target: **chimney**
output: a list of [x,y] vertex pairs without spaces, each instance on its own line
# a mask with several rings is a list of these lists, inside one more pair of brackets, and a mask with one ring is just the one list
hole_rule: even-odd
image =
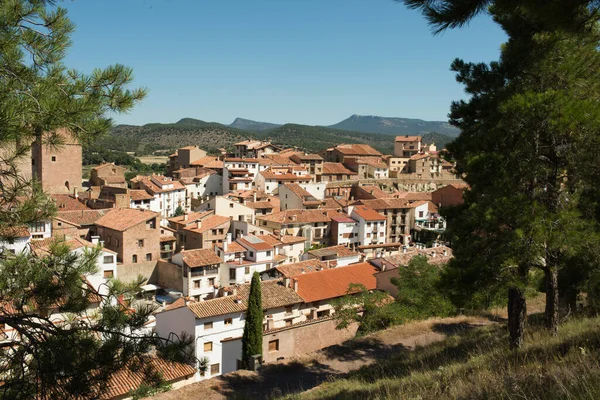
[[293,288],[296,293],[298,290],[298,283],[297,279],[293,279]]
[[91,236],[91,242],[92,244],[96,244],[96,246],[99,242],[99,236]]
[[233,287],[232,291],[232,295],[235,296],[237,296],[237,287]]
[[257,200],[257,195],[255,191],[253,194],[253,202],[256,202]]
[[76,198],[74,199],[78,199],[78,188],[76,185],[73,189],[73,196]]
[[186,221],[188,220],[188,212],[184,212],[183,218],[184,216],[183,220]]
[[180,252],[186,251],[185,250],[185,245],[183,244],[181,244],[180,248]]
[[237,304],[241,304],[242,301],[241,298],[237,297],[236,298],[235,300],[234,298],[234,302]]
[[402,253],[407,253],[407,248],[408,247],[404,246],[402,248]]
[[103,248],[104,248],[105,243],[102,239],[101,241],[99,241],[100,246]]
[[289,277],[285,277],[284,280],[284,286],[288,288],[290,287],[290,279]]
[[447,251],[445,248],[443,251],[443,256],[447,256]]

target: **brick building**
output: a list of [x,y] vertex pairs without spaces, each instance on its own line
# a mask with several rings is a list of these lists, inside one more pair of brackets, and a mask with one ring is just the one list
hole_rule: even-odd
[[110,163],[92,167],[89,181],[91,186],[106,186],[127,188],[127,183],[124,175],[126,171],[126,168]]
[[32,175],[41,181],[43,190],[48,193],[72,193],[82,186],[82,148],[76,139],[65,129],[60,129],[55,132],[55,135],[61,137],[61,145],[49,145],[48,142],[52,140],[54,135],[50,133],[45,133],[32,144]]
[[457,184],[451,184],[432,192],[432,201],[436,206],[441,207],[446,207],[459,205],[463,203],[464,192],[468,187],[468,185],[464,183],[459,183]]
[[151,211],[138,209],[112,209],[99,219],[95,223],[97,227],[97,234],[104,243],[105,247],[116,252],[117,256],[118,262],[126,264],[134,264],[146,261],[154,261],[159,259],[160,249],[160,239],[159,214]]

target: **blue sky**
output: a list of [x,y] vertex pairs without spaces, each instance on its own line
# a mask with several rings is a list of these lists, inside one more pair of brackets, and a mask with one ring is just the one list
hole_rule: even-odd
[[479,17],[467,27],[434,36],[421,15],[392,0],[68,0],[62,4],[77,27],[66,61],[67,66],[89,72],[94,68],[122,62],[134,69],[135,85],[149,88],[149,96],[129,114],[114,116],[117,123],[142,124],[153,122],[173,122],[186,117],[229,124],[236,117],[279,123],[291,122],[315,125],[333,124],[353,114],[395,116],[445,121],[452,100],[465,97],[462,89],[448,68],[456,56],[469,61],[490,61],[498,58],[501,43],[505,41],[505,34],[487,17]]

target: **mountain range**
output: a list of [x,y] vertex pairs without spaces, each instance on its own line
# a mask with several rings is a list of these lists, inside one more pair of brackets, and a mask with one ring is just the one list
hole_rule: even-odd
[[110,135],[99,140],[97,144],[111,150],[135,152],[139,155],[152,154],[159,150],[170,151],[186,145],[197,145],[211,152],[217,152],[219,148],[231,148],[236,142],[248,139],[267,140],[283,147],[294,147],[309,152],[318,152],[341,143],[367,143],[385,154],[392,154],[394,143],[393,135],[420,134],[424,142],[429,143],[435,142],[439,149],[458,135],[458,130],[444,122],[402,118],[392,118],[354,115],[349,118],[331,126],[315,126],[296,124],[286,124],[282,125],[239,118],[229,125],[189,118],[184,118],[175,123],[151,123],[140,126],[130,125],[118,125],[113,128]]

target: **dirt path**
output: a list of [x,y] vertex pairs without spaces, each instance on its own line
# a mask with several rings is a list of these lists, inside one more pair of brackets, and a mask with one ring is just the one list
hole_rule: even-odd
[[387,358],[402,352],[412,351],[415,347],[423,346],[443,340],[449,335],[484,325],[493,324],[489,319],[478,317],[455,317],[457,318],[433,319],[395,327],[358,339],[348,341],[340,345],[332,346],[312,354],[276,364],[265,365],[259,372],[239,371],[196,383],[182,388],[154,396],[152,400],[178,400],[199,399],[203,400],[232,399],[261,399],[309,390],[330,379],[343,377],[349,372],[379,360]]

